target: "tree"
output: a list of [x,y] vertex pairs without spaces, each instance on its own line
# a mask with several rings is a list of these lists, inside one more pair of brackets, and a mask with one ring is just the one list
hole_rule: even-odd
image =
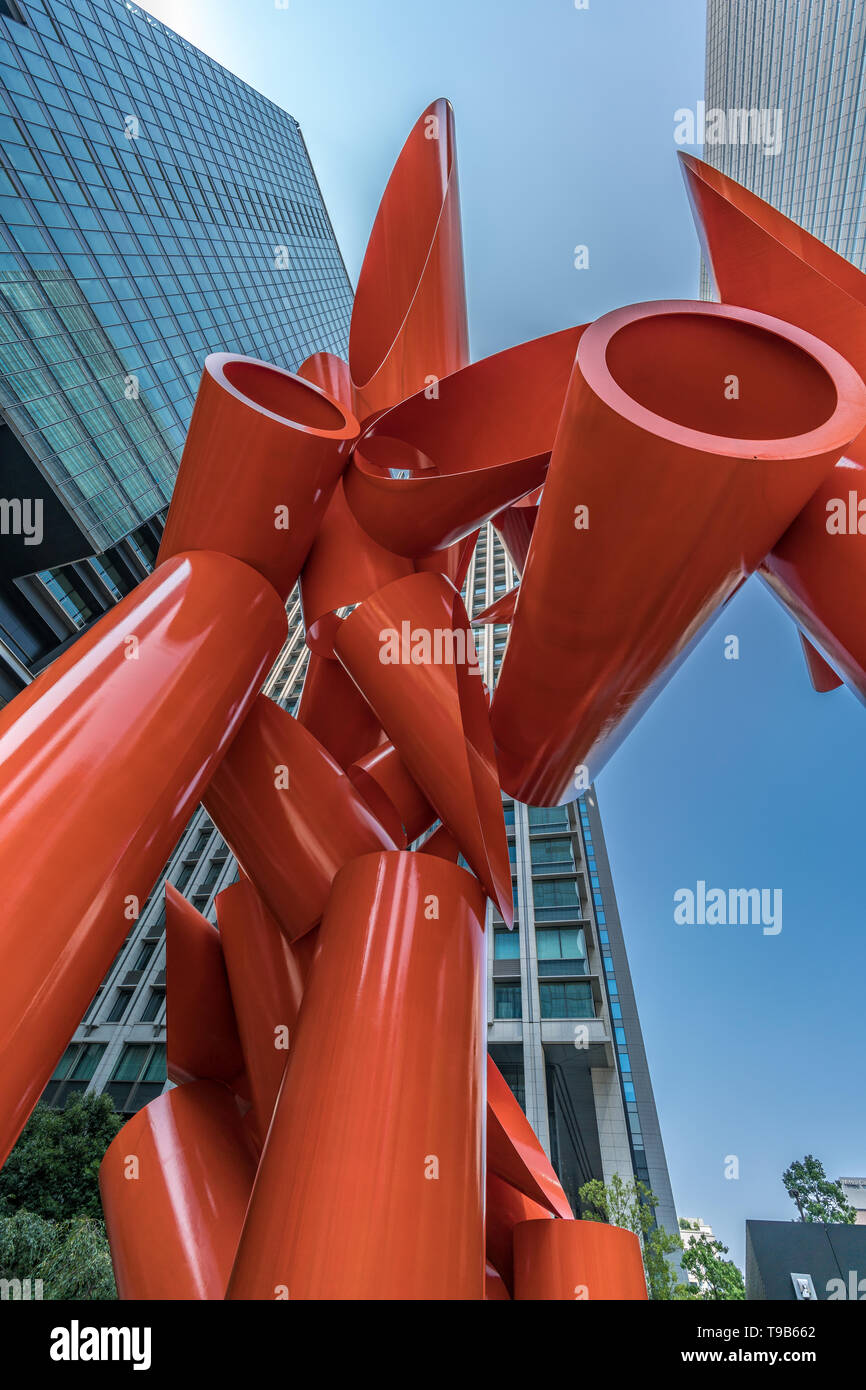
[[654,1300],[670,1300],[676,1296],[675,1291],[680,1282],[677,1273],[668,1256],[683,1249],[681,1239],[655,1224],[655,1209],[657,1201],[650,1189],[638,1180],[623,1181],[619,1174],[614,1174],[608,1185],[597,1179],[584,1183],[578,1193],[583,1218],[604,1222],[627,1229],[638,1236],[641,1247],[649,1297]]
[[856,1211],[847,1201],[840,1182],[828,1180],[822,1163],[811,1155],[806,1155],[802,1161],[794,1161],[782,1175],[782,1180],[788,1194],[794,1202],[799,1213],[799,1220],[803,1222],[824,1222],[834,1224],[854,1224],[856,1220]]
[[51,1300],[111,1300],[117,1297],[108,1243],[102,1223],[90,1217],[80,1216],[56,1222],[26,1211],[19,1211],[13,1215],[0,1218],[0,1280],[21,1282],[23,1288],[10,1295]]
[[733,1262],[725,1258],[729,1249],[715,1238],[699,1234],[684,1250],[682,1265],[687,1272],[694,1275],[698,1282],[679,1285],[676,1292],[678,1298],[711,1301],[729,1301],[745,1299],[745,1288],[741,1271]]
[[36,1107],[0,1174],[0,1217],[23,1211],[57,1222],[83,1216],[101,1220],[102,1214],[97,1181],[98,1168],[107,1147],[120,1128],[121,1119],[108,1095],[72,1095],[64,1110],[55,1110],[43,1105]]

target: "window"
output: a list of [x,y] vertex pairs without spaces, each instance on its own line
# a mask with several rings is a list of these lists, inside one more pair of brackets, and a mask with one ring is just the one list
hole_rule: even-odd
[[136,959],[133,969],[136,971],[143,971],[149,963],[153,955],[156,943],[145,941]]
[[586,948],[583,928],[563,928],[537,928],[536,933],[537,954],[539,960],[555,960],[582,961],[586,959]]
[[166,1050],[164,1046],[159,1046],[154,1048],[144,1072],[143,1081],[152,1082],[158,1081],[162,1086],[166,1079]]
[[572,869],[576,867],[571,839],[566,837],[546,838],[538,837],[531,840],[531,856],[533,872]]
[[494,989],[494,1017],[498,1019],[521,1019],[522,1013],[521,988],[519,984],[495,984]]
[[553,1019],[576,1018],[595,1018],[595,1008],[590,984],[583,982],[548,982],[539,984],[539,993],[542,1018]]
[[128,1044],[123,1049],[111,1077],[111,1081],[136,1081],[140,1076],[146,1057],[150,1050],[148,1045]]
[[214,886],[225,863],[225,856],[221,858],[212,858],[209,864],[204,878],[200,886],[200,891],[209,890]]
[[117,990],[116,996],[108,1017],[107,1021],[113,1023],[121,1021],[129,1005],[132,995],[130,990]]
[[520,956],[519,932],[505,929],[494,931],[494,960],[519,960]]
[[61,607],[78,627],[82,626],[94,616],[94,612],[82,591],[62,571],[55,574],[44,570],[37,575]]
[[580,899],[576,879],[554,879],[550,881],[533,881],[533,901],[536,921],[574,921],[581,917]]
[[90,558],[90,563],[101,577],[103,581],[115,597],[119,598],[123,596],[123,579],[116,566],[109,561],[94,556]]
[[530,828],[542,827],[559,828],[568,829],[569,825],[568,815],[566,807],[540,808],[529,807],[528,812],[528,820]]
[[497,1066],[519,1104],[525,1113],[525,1092],[524,1071],[522,1062],[497,1061]]
[[24,16],[15,0],[0,0],[0,16],[21,24],[27,24]]
[[163,1089],[166,1078],[166,1054],[164,1045],[127,1044],[122,1051],[106,1090],[113,1100],[118,1110],[128,1114],[134,1112],[159,1095]]
[[62,1108],[69,1096],[85,1090],[88,1082],[93,1078],[105,1045],[96,1043],[71,1044],[64,1052],[53,1073],[52,1078],[45,1089],[42,1099],[50,1106]]
[[52,1080],[59,1080],[65,1079],[69,1071],[73,1059],[78,1053],[79,1049],[78,1045],[73,1044],[66,1048],[62,1056],[52,1074]]
[[147,1001],[141,1014],[141,1021],[146,1022],[152,1022],[156,1020],[158,1016],[164,1001],[164,995],[163,991],[155,989],[151,989]]
[[174,885],[179,892],[183,892],[192,874],[195,864],[191,862],[184,862],[179,873],[177,874]]
[[88,1081],[92,1079],[101,1055],[104,1050],[104,1044],[93,1043],[84,1045],[81,1049],[67,1076],[66,1080],[77,1081]]

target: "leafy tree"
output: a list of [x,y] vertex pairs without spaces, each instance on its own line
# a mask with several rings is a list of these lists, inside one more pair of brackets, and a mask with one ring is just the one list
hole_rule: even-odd
[[676,1298],[711,1301],[745,1300],[745,1288],[741,1271],[733,1262],[725,1258],[729,1249],[716,1239],[702,1234],[688,1244],[682,1256],[682,1267],[697,1278],[698,1284],[689,1283],[679,1285],[676,1292]]
[[799,1213],[799,1220],[803,1222],[821,1222],[837,1224],[856,1224],[856,1210],[848,1203],[840,1182],[828,1180],[822,1163],[811,1155],[806,1155],[802,1161],[794,1161],[782,1175],[782,1180],[788,1194],[794,1202]]
[[109,1096],[89,1094],[71,1096],[64,1110],[55,1110],[40,1104],[34,1111],[0,1173],[0,1217],[25,1211],[57,1222],[83,1215],[100,1221],[102,1214],[97,1181],[98,1168],[106,1148],[120,1128],[121,1120]]
[[597,1178],[584,1184],[578,1193],[583,1218],[622,1227],[637,1235],[641,1246],[649,1296],[652,1300],[669,1300],[677,1296],[675,1292],[680,1283],[677,1273],[668,1256],[683,1249],[679,1237],[654,1224],[657,1200],[646,1185],[635,1179],[625,1181],[616,1173],[607,1185]]
[[34,1298],[41,1280],[41,1298],[49,1300],[111,1300],[117,1297],[108,1243],[102,1222],[87,1216],[79,1216],[56,1222],[26,1211],[19,1211],[12,1215],[0,1218],[0,1278],[29,1280],[30,1297]]

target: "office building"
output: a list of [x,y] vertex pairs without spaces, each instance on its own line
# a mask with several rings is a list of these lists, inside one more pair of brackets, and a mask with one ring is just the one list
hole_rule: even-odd
[[[347,351],[352,291],[298,125],[291,116],[136,7],[117,0],[30,0],[0,7],[0,413],[0,464],[3,476],[0,548],[0,704],[13,697],[69,643],[147,575],[154,562],[204,358],[210,351],[236,351],[294,368],[314,350]],[[166,1086],[161,883],[144,910],[47,1088],[46,1099],[61,1104],[72,1090],[107,1085],[121,1110],[131,1112]],[[172,859],[172,875],[204,909],[236,870],[199,811]],[[297,599],[288,605],[292,634],[268,683],[272,694],[300,690]],[[36,535],[34,503],[42,502],[40,535]]]
[[237,351],[293,368],[314,350],[346,351],[352,291],[302,137],[294,118],[136,7],[121,0],[25,0],[0,5],[0,407],[0,704],[13,697],[78,634],[144,577],[153,563],[205,355],[212,351]]
[[724,143],[705,143],[703,158],[765,200],[861,269],[866,268],[866,108],[862,98],[863,71],[866,64],[866,8],[856,0],[708,0],[705,96],[706,111],[758,113],[768,119],[771,141],[742,138],[751,130],[741,121],[717,127],[726,137]]

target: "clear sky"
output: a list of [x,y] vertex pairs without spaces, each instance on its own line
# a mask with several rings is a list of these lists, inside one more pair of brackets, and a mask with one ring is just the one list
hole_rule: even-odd
[[[751,579],[600,776],[598,790],[678,1212],[707,1220],[742,1264],[745,1218],[789,1219],[795,1214],[779,1178],[789,1161],[813,1151],[831,1174],[866,1174],[866,1108],[863,1101],[864,964],[863,906],[866,715],[846,690],[819,697],[809,687],[794,627],[759,581]],[[531,337],[591,319],[616,306],[645,299],[698,296],[698,248],[675,159],[674,114],[703,96],[704,6],[697,0],[591,0],[588,11],[563,0],[314,0],[225,0],[147,0],[146,8],[299,119],[353,282],[382,189],[405,134],[431,98],[448,96],[456,112],[473,355],[479,357]],[[759,926],[677,926],[673,893],[700,880],[712,887],[782,889],[784,921],[779,935],[764,935]],[[739,637],[739,661],[724,660],[724,637]],[[589,269],[574,269],[574,247],[589,247]],[[725,1178],[726,1160],[738,1158],[739,1178]]]

